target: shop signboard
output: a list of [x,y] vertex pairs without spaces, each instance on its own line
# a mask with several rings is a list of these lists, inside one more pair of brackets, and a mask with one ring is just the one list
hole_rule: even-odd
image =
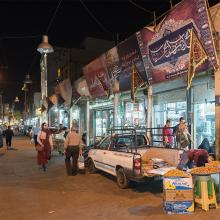
[[193,27],[203,46],[208,56],[208,61],[204,62],[196,71],[203,71],[208,69],[217,67],[217,58],[211,31],[207,8],[205,0],[184,0],[176,6],[156,28],[156,31],[145,28],[137,33],[140,47],[142,51],[142,56],[146,54],[149,60],[146,62],[151,73],[151,83],[157,83],[168,80],[188,74],[189,64],[189,56],[189,29]]
[[66,79],[59,83],[59,90],[60,94],[65,101],[64,104],[64,106],[68,106],[68,108],[71,104],[72,100],[72,86],[69,78]]
[[133,64],[135,64],[137,69],[138,69],[140,75],[143,80],[146,81],[148,80],[141,53],[136,35],[137,34],[135,34],[130,37],[124,41],[122,42],[117,46],[120,63],[120,66],[121,70],[119,74],[119,83],[120,91],[127,91],[131,89],[131,77]]
[[102,55],[91,62],[83,68],[83,72],[88,86],[89,90],[90,93],[93,98],[100,98],[106,96],[107,89],[110,89],[110,86],[108,73],[107,68],[105,64],[103,55]]

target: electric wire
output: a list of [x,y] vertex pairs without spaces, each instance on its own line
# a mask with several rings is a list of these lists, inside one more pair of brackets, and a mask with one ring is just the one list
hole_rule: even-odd
[[37,38],[43,36],[41,35],[28,35],[26,36],[1,36],[0,39],[5,39],[3,40],[12,39],[28,39],[29,37],[29,39],[33,38]]
[[88,13],[93,19],[101,28],[101,29],[107,33],[111,34],[111,35],[114,39],[113,34],[113,33],[105,27],[104,28],[104,24],[103,26],[102,23],[98,21],[98,20],[94,15],[85,4],[82,0],[79,0],[81,4]]
[[152,15],[155,14],[153,12],[148,10],[136,3],[131,0],[129,0],[127,1],[136,7]]
[[58,12],[60,7],[63,0],[60,0],[58,3],[56,8],[54,12],[52,17],[51,18],[46,31],[46,33],[47,35],[51,27],[56,16]]

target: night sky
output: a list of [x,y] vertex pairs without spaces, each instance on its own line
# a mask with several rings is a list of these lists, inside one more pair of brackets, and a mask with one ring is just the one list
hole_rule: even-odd
[[[21,90],[26,73],[30,73],[33,83],[30,88],[32,92],[36,91],[40,91],[40,69],[39,64],[40,54],[35,50],[41,41],[41,35],[46,33],[49,23],[60,0],[0,0],[0,91],[4,91],[4,100],[11,103],[17,94],[21,100],[20,107],[22,107],[22,100],[24,96]],[[82,0],[103,27],[100,27],[91,17],[80,2],[80,0],[63,0],[54,20],[48,31],[49,41],[53,46],[74,47],[79,47],[86,36],[101,38],[109,40],[115,40],[118,32],[120,42],[148,24],[153,20],[152,14],[146,12],[136,7],[127,0]],[[134,0],[132,1],[150,11],[156,11],[156,15],[158,16],[170,9],[170,0]],[[208,0],[211,6],[219,2],[219,0]],[[181,0],[172,0],[173,6]]]

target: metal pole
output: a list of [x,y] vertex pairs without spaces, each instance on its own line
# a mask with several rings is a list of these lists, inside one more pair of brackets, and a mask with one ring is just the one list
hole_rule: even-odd
[[114,127],[117,127],[118,125],[118,108],[119,98],[117,92],[114,96]]
[[[215,98],[216,102],[215,109],[215,137],[216,155],[216,160],[220,160],[220,67],[218,67],[218,68],[215,72]],[[216,46],[218,58],[219,64],[220,62],[220,32],[218,32],[218,39],[216,40],[217,44]]]
[[147,89],[148,91],[148,100],[147,115],[147,135],[151,143],[151,136],[152,120],[152,106],[153,108],[152,101],[153,98],[152,93],[152,86],[149,85]]
[[24,103],[25,111],[25,116],[26,118],[27,108],[27,91],[24,91],[25,99]]
[[45,78],[45,96],[47,97],[48,96],[47,85],[47,55],[45,52],[44,57],[44,68],[45,72],[44,70]]
[[89,127],[90,123],[90,118],[89,103],[89,97],[86,102],[86,142],[87,146],[89,146],[89,142],[90,142],[89,138],[90,134],[89,136],[89,131],[90,125]]

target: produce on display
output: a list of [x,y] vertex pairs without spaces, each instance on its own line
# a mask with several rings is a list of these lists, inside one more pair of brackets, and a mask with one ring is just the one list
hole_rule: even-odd
[[186,177],[187,178],[192,176],[188,173],[177,169],[172,169],[174,170],[171,170],[164,174],[166,175],[163,176],[168,177]]
[[205,167],[198,167],[194,168],[189,171],[191,174],[204,175],[206,175],[214,173],[220,173],[220,168],[213,166],[207,166]]

